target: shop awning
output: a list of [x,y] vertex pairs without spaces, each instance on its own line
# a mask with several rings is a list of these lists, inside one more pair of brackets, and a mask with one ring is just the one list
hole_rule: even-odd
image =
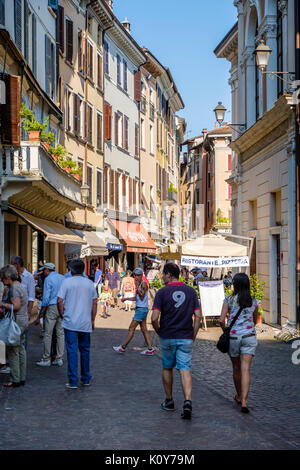
[[141,224],[130,222],[112,219],[110,221],[116,229],[122,239],[123,239],[127,246],[127,252],[145,253],[152,254],[156,254],[156,246],[145,229]]
[[74,233],[63,225],[59,223],[36,217],[32,215],[15,208],[9,207],[13,212],[20,217],[35,229],[42,232],[46,235],[46,241],[64,244],[68,243],[73,244],[82,244],[83,240],[81,237]]
[[108,251],[105,240],[101,235],[101,233],[94,231],[84,231],[73,229],[72,230],[73,233],[81,237],[81,246],[75,245],[65,245],[65,254],[68,260],[76,258],[81,258],[103,256],[108,256]]

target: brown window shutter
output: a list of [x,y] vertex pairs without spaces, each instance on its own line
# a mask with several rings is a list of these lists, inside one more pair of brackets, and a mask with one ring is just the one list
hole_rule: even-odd
[[141,102],[141,71],[139,70],[135,72],[134,77],[134,97],[135,101],[140,102]]
[[77,137],[78,131],[78,104],[77,95],[75,94],[73,94],[73,132]]
[[132,187],[133,195],[133,212],[136,213],[136,202],[137,204],[136,197],[136,181],[137,180],[133,179],[133,189]]
[[104,188],[102,189],[104,190],[103,197],[103,201],[106,206],[108,202],[108,169],[106,166],[104,169],[104,179],[103,184]]
[[230,153],[228,156],[228,170],[232,170],[232,156]]
[[113,208],[114,208],[114,188],[115,184],[114,175],[115,174],[114,170],[110,169],[110,207]]
[[119,209],[119,174],[116,170],[115,172],[115,210],[118,211]]
[[8,75],[4,75],[3,78],[6,88],[6,104],[1,106],[1,120],[2,124],[1,129],[2,143],[11,145],[16,146],[20,146],[20,88],[21,78],[18,76]]
[[66,59],[71,63],[73,63],[73,23],[72,21],[67,19],[66,22]]
[[122,176],[122,196],[123,198],[126,197],[126,176],[124,173]]
[[251,258],[250,263],[250,275],[256,274],[256,239],[254,239],[252,250]]
[[59,5],[58,7],[56,24],[57,30],[57,40],[59,48],[62,51],[60,52],[64,52],[64,8]]
[[102,74],[103,66],[102,57],[99,53],[97,56],[97,84],[100,89],[102,89]]
[[107,140],[111,140],[111,125],[112,107],[108,104],[104,104],[104,138]]
[[132,178],[129,177],[128,179],[129,183],[129,205],[128,212],[131,213],[132,213]]
[[115,112],[115,145],[118,145],[119,144],[118,127],[118,120],[119,116],[117,112]]

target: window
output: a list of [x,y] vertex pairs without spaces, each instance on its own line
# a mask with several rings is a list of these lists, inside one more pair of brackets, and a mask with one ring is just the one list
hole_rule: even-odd
[[154,154],[154,134],[153,125],[150,124],[149,130],[150,132],[150,153],[153,154]]
[[5,25],[5,0],[0,0],[0,23],[1,25]]
[[117,83],[120,87],[121,85],[121,59],[119,55],[117,53]]
[[71,131],[72,115],[72,99],[71,101],[72,94],[70,90],[68,89],[66,89],[66,111],[65,126],[66,130]]
[[141,100],[141,104],[140,111],[144,113],[145,115],[146,111],[146,96],[143,94],[142,93]]
[[123,148],[128,151],[129,147],[128,142],[128,138],[129,122],[129,118],[126,116],[124,116],[123,121],[123,133],[124,139],[123,144]]
[[141,145],[142,149],[145,149],[145,121],[142,117],[141,122]]
[[89,104],[87,104],[87,142],[92,145],[93,145],[93,107]]
[[[277,8],[277,39],[276,37],[277,43],[277,71],[282,72],[283,70],[283,37],[282,22],[283,24],[282,17],[282,13],[278,7]],[[277,93],[278,99],[283,93],[283,82],[282,80],[278,78],[277,81]]]
[[103,203],[102,192],[102,173],[101,171],[97,169],[97,178],[96,197],[96,206],[97,208],[101,208]]
[[14,0],[14,26],[15,42],[20,51],[22,51],[22,5],[21,0]]
[[109,74],[109,46],[107,42],[105,40],[104,43],[104,72],[107,74]]
[[66,20],[66,60],[71,63],[73,63],[73,23],[71,20],[67,19]]
[[87,168],[87,179],[86,177],[87,185],[88,185],[90,189],[89,190],[88,204],[91,205],[92,205],[93,201],[92,200],[92,196],[93,186],[92,182],[93,176],[93,171],[92,167],[88,165]]
[[127,81],[127,63],[124,59],[123,62],[123,87],[126,92],[127,92],[127,86],[128,88]]
[[122,145],[122,136],[123,132],[122,125],[122,116],[119,112],[115,112],[115,145],[121,147]]
[[90,79],[93,80],[93,48],[92,44],[88,42],[88,57],[87,70],[87,74]]
[[99,112],[97,112],[97,149],[101,151],[103,150],[103,129],[102,131],[103,121],[102,114]]
[[230,201],[232,198],[232,188],[230,184],[228,184],[227,187],[227,195],[228,195],[227,197]]
[[138,124],[135,124],[135,156],[138,157],[139,155],[139,128]]
[[232,156],[230,153],[227,157],[227,170],[230,171],[232,170]]
[[84,32],[82,31],[81,30],[78,34],[78,70],[80,73],[84,73],[84,42],[83,40],[84,36]]
[[103,87],[103,71],[102,73],[103,67],[103,61],[102,56],[98,51],[97,56],[97,85],[102,91]]
[[52,98],[54,97],[55,83],[55,53],[54,46],[50,39],[46,34],[45,36],[45,88],[48,95]]
[[104,106],[104,139],[109,140],[111,140],[111,136],[112,118],[112,107],[107,103],[105,103]]
[[61,52],[63,53],[64,51],[64,8],[60,6],[58,6],[57,19],[57,40],[58,46]]
[[32,71],[35,76],[37,72],[37,27],[36,18],[35,14],[32,14],[32,19],[31,17],[32,23]]
[[91,34],[92,34],[93,21],[92,17],[89,16],[88,19],[88,33]]

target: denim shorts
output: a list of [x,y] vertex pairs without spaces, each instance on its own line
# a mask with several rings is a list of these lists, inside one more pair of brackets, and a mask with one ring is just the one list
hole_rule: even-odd
[[160,338],[160,345],[161,349],[162,359],[163,368],[167,369],[171,369],[175,367],[179,370],[191,370],[192,357],[193,343],[193,339],[170,339]]
[[246,337],[247,338],[238,337],[235,339],[230,339],[229,355],[232,357],[237,357],[241,355],[242,354],[249,354],[253,356],[255,355],[255,353],[257,345],[257,338],[255,334],[254,336]]
[[141,322],[146,319],[146,318],[148,314],[149,309],[147,308],[137,307],[135,311],[135,316],[134,314],[133,320],[138,321],[136,322]]

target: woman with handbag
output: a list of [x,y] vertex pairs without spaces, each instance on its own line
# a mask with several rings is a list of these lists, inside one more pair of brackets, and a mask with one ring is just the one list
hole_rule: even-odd
[[7,265],[0,270],[0,276],[5,286],[9,287],[9,298],[8,302],[0,302],[0,307],[2,307],[8,311],[13,311],[15,315],[16,324],[21,328],[20,344],[17,346],[7,346],[7,356],[10,367],[10,381],[4,384],[5,387],[18,387],[21,385],[25,385],[26,373],[26,353],[24,344],[25,338],[25,332],[28,326],[28,310],[27,312],[28,298],[26,290],[18,280],[18,274],[15,268],[11,265]]
[[226,329],[225,321],[228,316],[228,324],[233,325],[230,330],[229,354],[232,362],[233,370],[233,379],[236,390],[235,401],[241,405],[241,412],[245,413],[249,413],[247,402],[250,385],[250,371],[252,360],[255,354],[257,342],[255,327],[257,320],[258,305],[259,303],[257,299],[251,297],[249,277],[244,273],[237,273],[233,279],[233,293],[225,298],[220,318],[220,325],[224,332]]

